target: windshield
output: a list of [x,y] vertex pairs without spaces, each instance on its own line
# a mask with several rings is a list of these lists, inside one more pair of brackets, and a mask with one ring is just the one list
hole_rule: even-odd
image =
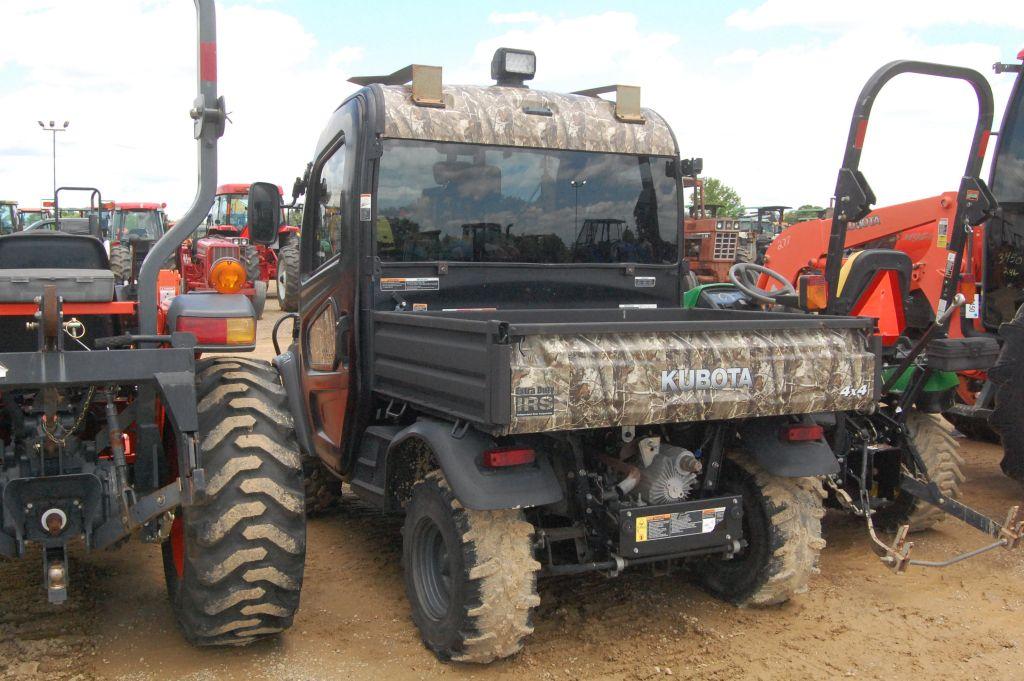
[[666,175],[667,158],[559,150],[494,147],[390,139],[385,141],[378,185],[377,245],[379,258],[386,261],[450,261],[544,263],[675,263],[678,255],[679,223],[676,180]]
[[214,219],[214,224],[219,225],[230,225],[235,227],[240,230],[244,228],[246,224],[247,204],[248,198],[248,194],[223,194],[216,197],[216,201]]
[[9,234],[15,231],[15,223],[16,215],[14,206],[7,204],[0,204],[0,235]]
[[1007,107],[1003,124],[1000,133],[998,154],[994,161],[991,188],[998,202],[1018,204],[1024,203],[1024,81],[1019,81],[1014,89],[1015,99]]
[[163,216],[159,211],[151,210],[141,210],[137,211],[125,210],[118,210],[114,215],[114,229],[118,239],[123,239],[133,235],[145,240],[156,241],[163,235]]

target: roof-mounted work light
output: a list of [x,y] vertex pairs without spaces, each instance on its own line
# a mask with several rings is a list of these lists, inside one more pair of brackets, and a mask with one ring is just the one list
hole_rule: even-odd
[[525,81],[533,79],[536,69],[536,56],[533,51],[508,48],[500,48],[495,52],[491,65],[491,76],[499,86],[518,87],[526,87]]

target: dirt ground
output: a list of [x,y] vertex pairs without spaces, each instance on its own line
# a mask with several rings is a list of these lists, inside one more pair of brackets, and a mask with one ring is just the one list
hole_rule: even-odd
[[[420,645],[406,602],[399,564],[399,524],[351,501],[333,515],[311,521],[303,604],[293,629],[278,640],[243,649],[200,650],[189,647],[180,636],[165,597],[159,548],[132,542],[116,551],[73,555],[71,599],[64,607],[48,606],[40,586],[40,559],[0,564],[0,679],[168,679],[217,680],[381,678],[400,680],[443,676],[452,679],[650,679],[669,676],[713,681],[730,679],[917,678],[1013,680],[1024,679],[1024,551],[999,551],[941,570],[914,569],[902,576],[891,575],[873,556],[862,523],[837,513],[826,516],[821,573],[812,583],[810,592],[783,606],[764,610],[738,609],[712,599],[681,576],[656,576],[638,569],[612,581],[599,576],[541,582],[542,603],[533,636],[518,656],[485,668],[440,663]],[[961,440],[968,482],[963,486],[966,502],[998,518],[1023,497],[1021,488],[998,473],[998,447]],[[915,537],[914,557],[936,559],[983,544],[986,538],[951,519],[932,531]],[[263,356],[270,357],[268,334],[278,313],[272,300],[261,330]]]

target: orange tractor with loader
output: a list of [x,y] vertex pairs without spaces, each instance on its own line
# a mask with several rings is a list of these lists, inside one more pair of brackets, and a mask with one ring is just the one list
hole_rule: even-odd
[[[827,260],[830,239],[838,238],[829,218],[798,223],[783,231],[767,249],[764,264],[793,282],[836,268],[840,276],[832,296],[843,296],[857,261],[878,251],[906,263],[904,282],[896,272],[882,272],[867,283],[868,291],[852,314],[877,318],[881,333],[892,343],[899,338],[917,338],[948,309],[956,293],[962,294],[966,304],[952,312],[945,334],[980,356],[993,353],[993,345],[1013,335],[1012,324],[1024,301],[1024,89],[1021,63],[995,65],[995,73],[1016,73],[1016,80],[998,132],[978,127],[960,192],[950,191],[926,198],[876,209],[852,219],[842,236],[847,255],[843,262],[831,263]],[[965,436],[994,441],[1021,422],[1020,418],[1004,418],[1004,428],[994,428],[993,411],[1001,400],[1004,411],[1021,399],[998,399],[999,386],[993,382],[986,367],[962,368],[950,382],[956,389],[941,411]],[[997,139],[990,174],[991,198],[978,177],[991,135]],[[1024,456],[1007,456],[1002,467],[1009,476],[1024,480]],[[851,134],[856,145],[863,145],[868,123],[866,117],[856,121]],[[844,196],[837,195],[837,214],[845,208]],[[964,190],[963,184],[969,179],[977,185]],[[992,204],[986,211],[978,208],[988,200]],[[859,174],[854,165],[843,170]],[[1024,49],[1016,56],[1024,63]],[[963,220],[965,208],[971,219]]]

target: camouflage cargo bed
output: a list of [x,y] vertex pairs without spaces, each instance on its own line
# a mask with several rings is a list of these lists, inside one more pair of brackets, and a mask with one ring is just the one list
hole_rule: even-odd
[[872,410],[878,399],[880,362],[871,319],[699,309],[611,309],[603,310],[522,310],[459,312],[374,312],[373,391],[398,405],[407,402],[425,411],[461,418],[497,435],[662,423],[672,423],[847,410]]

